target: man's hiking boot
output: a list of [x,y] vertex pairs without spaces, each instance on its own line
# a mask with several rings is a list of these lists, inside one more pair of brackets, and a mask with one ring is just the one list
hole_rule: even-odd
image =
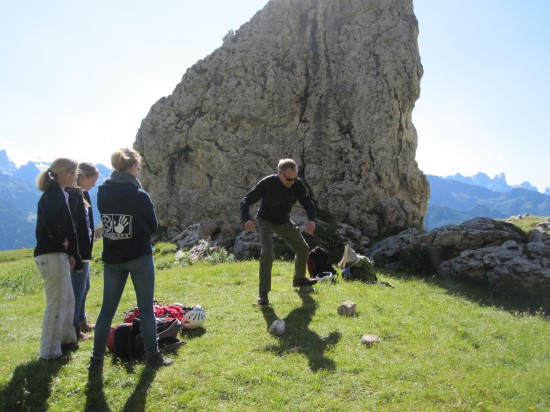
[[269,305],[268,292],[260,292],[256,303],[261,306],[264,306]]
[[173,364],[173,360],[168,358],[164,358],[160,352],[156,354],[151,356],[146,359],[146,366],[150,368],[157,368],[165,366],[169,366]]
[[102,375],[103,371],[104,359],[102,358],[96,358],[92,357],[91,356],[89,365],[87,367],[89,375],[90,376],[95,376]]
[[304,277],[305,278],[298,279],[294,279],[293,282],[293,287],[310,286],[316,285],[315,284],[319,281],[316,279],[312,279]]
[[93,331],[95,328],[95,324],[91,324],[86,320],[84,320],[80,322],[80,329],[82,332],[87,333]]
[[76,326],[78,327],[75,327],[76,337],[77,335],[77,340],[80,340],[85,341],[91,339],[91,336],[83,332],[82,331],[80,326]]

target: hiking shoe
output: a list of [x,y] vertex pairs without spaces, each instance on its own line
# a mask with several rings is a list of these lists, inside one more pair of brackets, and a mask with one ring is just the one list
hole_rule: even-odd
[[77,335],[77,339],[79,340],[86,341],[91,339],[92,337],[89,335],[82,332],[79,332]]
[[156,354],[151,356],[146,359],[146,366],[150,368],[157,368],[165,366],[169,366],[173,364],[173,360],[168,358],[164,358],[160,352]]
[[304,277],[305,278],[298,279],[294,279],[293,282],[293,287],[310,286],[316,285],[315,284],[319,281],[316,279],[312,279]]
[[91,324],[86,320],[82,320],[84,321],[80,322],[80,330],[85,333],[93,331],[95,328],[95,324]]
[[260,292],[256,302],[258,305],[263,306],[269,305],[268,292]]
[[85,341],[91,339],[91,336],[83,332],[82,331],[80,326],[76,326],[78,327],[75,327],[75,330],[78,342],[79,341]]
[[92,357],[91,356],[89,365],[87,366],[88,372],[90,376],[99,375],[101,375],[103,372],[104,359],[102,358],[96,358]]

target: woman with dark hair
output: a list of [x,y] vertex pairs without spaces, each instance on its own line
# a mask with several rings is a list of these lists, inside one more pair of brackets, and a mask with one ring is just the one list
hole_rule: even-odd
[[68,205],[68,194],[63,190],[74,185],[76,179],[78,164],[74,159],[59,158],[54,161],[50,167],[39,175],[37,181],[37,186],[43,193],[38,203],[36,233],[37,244],[34,251],[35,260],[39,271],[44,280],[45,287],[46,301],[42,330],[40,352],[40,358],[47,360],[58,358],[62,356],[62,346],[73,347],[77,344],[77,337],[73,326],[74,302],[74,295],[70,277],[70,269],[81,270],[81,265],[75,227]]
[[94,235],[94,223],[90,196],[88,192],[95,184],[99,177],[99,171],[92,163],[80,163],[78,166],[78,174],[76,186],[73,188],[65,188],[69,195],[69,203],[72,215],[76,224],[80,256],[82,261],[82,270],[71,270],[71,281],[75,297],[75,308],[73,322],[79,340],[86,340],[91,337],[85,333],[94,329],[94,325],[87,321],[85,308],[86,298],[90,288],[90,265],[92,254]]
[[141,155],[131,148],[122,148],[112,154],[111,161],[114,170],[110,178],[98,188],[98,206],[104,229],[102,259],[104,263],[104,283],[103,302],[96,324],[92,357],[88,367],[90,375],[101,374],[103,370],[104,355],[112,321],[123,293],[128,276],[130,276],[135,290],[140,316],[140,325],[145,349],[146,365],[153,368],[172,364],[173,360],[164,358],[159,350],[157,339],[156,322],[153,309],[154,301],[155,270],[152,252],[151,236],[159,227],[151,198],[142,188],[137,176],[141,167]]

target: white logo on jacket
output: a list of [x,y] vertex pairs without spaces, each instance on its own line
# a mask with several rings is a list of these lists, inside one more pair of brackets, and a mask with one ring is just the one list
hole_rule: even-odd
[[107,214],[105,215],[101,215],[101,217],[104,229],[104,237],[105,237],[111,240],[117,240],[132,239],[132,224],[133,216],[129,215],[115,214]]

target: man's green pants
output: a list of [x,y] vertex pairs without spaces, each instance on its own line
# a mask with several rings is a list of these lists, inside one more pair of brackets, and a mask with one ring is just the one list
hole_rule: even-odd
[[291,221],[287,223],[276,225],[267,220],[258,217],[256,224],[261,245],[261,253],[259,261],[259,292],[269,292],[271,289],[271,274],[274,257],[273,242],[273,234],[275,233],[289,245],[295,254],[295,265],[293,281],[305,278],[306,274],[306,267],[309,251],[309,247],[302,235],[298,227]]

